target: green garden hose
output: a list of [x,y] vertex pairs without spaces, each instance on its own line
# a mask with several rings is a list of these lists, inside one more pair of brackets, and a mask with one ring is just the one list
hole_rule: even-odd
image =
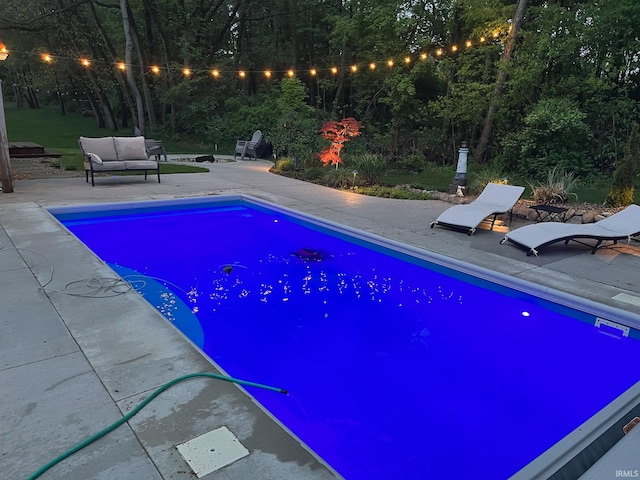
[[218,379],[242,385],[260,388],[284,394],[288,393],[286,390],[266,385],[242,380],[222,375],[211,373],[191,373],[177,378],[161,386],[125,416],[99,432],[86,439],[40,468],[27,479],[34,480],[58,463],[114,430],[118,427],[127,422],[151,401],[164,391],[176,384],[192,378],[202,377]]

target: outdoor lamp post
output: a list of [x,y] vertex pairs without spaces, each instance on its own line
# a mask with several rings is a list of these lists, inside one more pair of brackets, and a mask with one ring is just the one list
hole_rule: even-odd
[[457,164],[456,173],[449,187],[449,193],[455,193],[466,188],[467,180],[467,158],[469,150],[467,146],[466,142],[462,142],[461,146],[459,149],[458,163]]
[[[2,82],[0,79],[0,177],[3,193],[13,193],[13,184],[10,165],[9,149],[8,144],[8,139],[6,131],[2,86]],[[0,43],[0,61],[4,61],[8,56],[8,51],[4,45]]]

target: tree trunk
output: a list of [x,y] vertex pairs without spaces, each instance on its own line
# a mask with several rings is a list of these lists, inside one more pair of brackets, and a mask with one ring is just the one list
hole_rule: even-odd
[[120,0],[120,6],[122,15],[125,38],[125,49],[126,79],[135,100],[137,121],[135,123],[141,131],[145,132],[145,123],[144,106],[140,92],[135,82],[132,66],[132,54],[133,44],[130,21],[129,17],[127,0]]
[[518,0],[510,30],[500,62],[498,73],[493,93],[485,119],[484,125],[477,145],[475,149],[475,158],[478,162],[483,163],[487,161],[486,149],[492,134],[494,119],[503,90],[506,83],[507,75],[506,69],[513,52],[528,0]]
[[[149,86],[145,76],[145,69],[146,61],[140,44],[140,40],[135,23],[131,24],[131,35],[138,59],[139,69],[139,76],[142,87],[142,90],[146,107],[147,114],[149,121],[149,125],[153,128],[157,127],[157,123],[154,106]],[[129,17],[132,17],[132,13],[129,8],[128,13]],[[145,130],[141,130],[144,134]]]

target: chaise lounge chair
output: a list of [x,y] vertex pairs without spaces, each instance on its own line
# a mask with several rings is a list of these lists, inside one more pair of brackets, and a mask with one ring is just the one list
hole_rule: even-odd
[[[529,225],[516,229],[508,233],[501,242],[502,245],[508,241],[526,249],[528,256],[538,255],[538,250],[546,246],[562,241],[566,244],[570,241],[574,241],[589,246],[593,255],[604,241],[610,241],[616,244],[618,240],[629,239],[640,234],[640,206],[633,204],[613,215],[595,223],[585,224],[570,224],[551,222],[546,222]],[[594,245],[586,244],[576,239],[589,239],[597,241]]]
[[244,160],[245,157],[254,158],[254,160],[257,160],[257,154],[256,150],[260,143],[262,139],[262,134],[260,130],[256,130],[253,135],[251,140],[238,140],[236,144],[234,156],[235,161],[236,156],[240,155],[240,160]]
[[524,187],[492,183],[489,183],[478,197],[472,202],[468,204],[458,205],[452,207],[443,212],[435,221],[431,223],[431,229],[436,225],[440,225],[456,229],[466,230],[469,235],[473,235],[480,223],[489,217],[493,216],[491,223],[492,230],[498,214],[509,213],[511,221],[512,208],[521,196],[524,191]]

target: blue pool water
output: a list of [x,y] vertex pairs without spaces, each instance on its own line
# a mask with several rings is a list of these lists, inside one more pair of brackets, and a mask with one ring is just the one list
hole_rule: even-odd
[[514,474],[640,380],[637,368],[610,368],[614,365],[635,365],[640,355],[637,329],[627,337],[593,327],[594,316],[449,269],[408,254],[246,202],[98,210],[55,215],[74,234],[121,275],[140,274],[148,277],[143,295],[229,375],[290,390],[289,397],[252,389],[254,397],[328,464],[348,480],[449,478],[502,479]]

